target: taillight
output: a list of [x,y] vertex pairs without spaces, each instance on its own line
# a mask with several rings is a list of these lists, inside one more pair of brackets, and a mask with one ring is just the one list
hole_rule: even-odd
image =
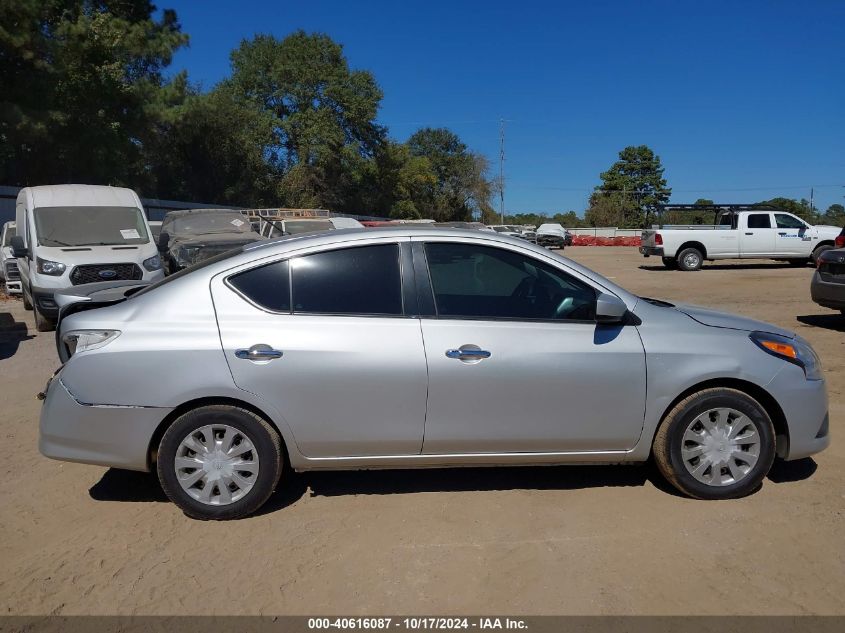
[[841,235],[835,238],[835,247],[838,248],[845,248],[845,235]]
[[663,240],[661,234],[657,233],[655,235],[655,245],[663,245]]

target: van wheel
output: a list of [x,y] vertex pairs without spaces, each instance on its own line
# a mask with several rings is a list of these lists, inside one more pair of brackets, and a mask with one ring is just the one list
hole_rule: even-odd
[[157,459],[157,471],[164,493],[188,516],[197,519],[225,520],[241,518],[258,510],[271,495],[279,480],[283,466],[280,436],[264,419],[250,411],[232,405],[209,405],[187,412],[174,421],[164,434],[160,443]]
[[48,319],[41,313],[37,307],[33,307],[35,322],[36,330],[39,332],[47,332],[55,330],[55,323]]
[[775,436],[772,422],[764,408],[754,399],[739,390],[725,388],[711,388],[695,393],[678,403],[663,420],[655,436],[653,447],[655,462],[665,479],[683,493],[693,498],[713,500],[742,497],[756,491],[772,465],[775,455]]
[[689,247],[679,252],[677,260],[679,269],[686,271],[695,271],[700,269],[703,263],[703,255],[697,248]]
[[670,270],[674,270],[678,268],[678,263],[677,259],[670,257],[662,257],[662,262],[665,268]]

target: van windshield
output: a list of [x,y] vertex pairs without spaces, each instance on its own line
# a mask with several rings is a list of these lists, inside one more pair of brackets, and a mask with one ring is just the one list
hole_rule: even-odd
[[139,208],[131,207],[81,206],[77,207],[41,207],[35,209],[34,215],[38,244],[46,246],[136,245],[149,243],[149,238],[144,217]]

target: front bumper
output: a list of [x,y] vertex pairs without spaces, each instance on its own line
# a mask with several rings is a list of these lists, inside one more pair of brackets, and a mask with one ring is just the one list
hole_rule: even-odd
[[84,404],[77,401],[63,385],[60,373],[50,381],[47,387],[40,419],[39,450],[44,456],[52,459],[143,471],[149,471],[148,458],[151,440],[158,425],[172,409],[166,408]]
[[814,302],[824,307],[840,310],[845,310],[845,283],[839,283],[824,280],[817,270],[814,274],[811,285],[811,297]]
[[662,257],[664,256],[664,251],[663,247],[647,246],[640,246],[638,250],[645,257],[655,256]]
[[565,237],[554,235],[538,235],[536,239],[537,246],[541,246],[562,247],[566,245]]
[[783,412],[788,425],[788,443],[784,452],[778,454],[788,461],[804,458],[821,451],[830,445],[828,399],[825,380],[810,381],[805,379],[802,369],[787,362],[767,387],[767,391],[775,397]]
[[14,294],[22,294],[22,286],[21,281],[14,281],[6,280],[5,283],[6,292],[11,295]]

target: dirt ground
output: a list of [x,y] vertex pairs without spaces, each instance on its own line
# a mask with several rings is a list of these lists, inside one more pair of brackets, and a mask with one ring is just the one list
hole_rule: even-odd
[[643,260],[632,248],[577,247],[566,253],[638,294],[725,309],[793,329],[811,341],[823,359],[831,401],[832,448],[812,459],[776,465],[762,489],[750,498],[726,502],[695,502],[672,494],[648,466],[471,469],[346,473],[292,474],[259,516],[232,523],[191,521],[165,499],[153,476],[48,460],[37,453],[38,393],[57,363],[53,334],[35,334],[32,316],[18,300],[0,300],[0,424],[4,446],[0,492],[0,614],[432,614],[845,614],[845,320],[809,301],[811,270],[758,262],[711,264],[697,274],[663,270],[656,259]]

